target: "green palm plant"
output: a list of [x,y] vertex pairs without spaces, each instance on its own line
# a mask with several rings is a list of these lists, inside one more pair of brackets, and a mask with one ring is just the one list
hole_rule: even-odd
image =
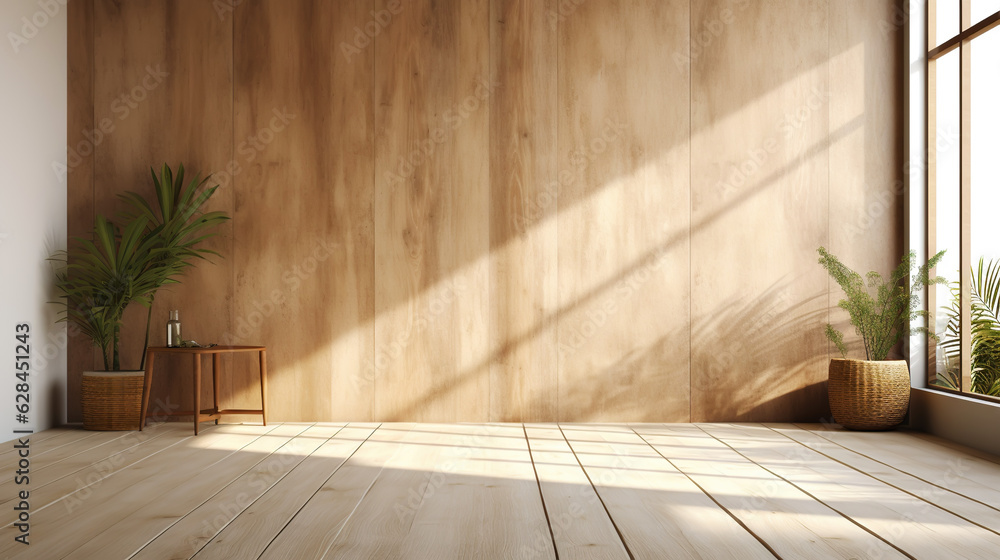
[[[943,250],[917,269],[917,273],[911,278],[917,255],[912,251],[903,256],[900,264],[887,279],[875,271],[870,272],[864,277],[848,267],[821,246],[818,250],[820,257],[819,262],[844,291],[847,297],[838,302],[838,306],[849,313],[850,322],[863,342],[867,360],[885,360],[889,352],[904,336],[912,332],[925,333],[935,339],[935,334],[925,327],[911,327],[912,319],[928,316],[927,310],[919,310],[919,296],[915,293],[922,287],[947,282],[943,277],[930,277],[929,271],[934,268],[944,255]],[[842,333],[830,324],[826,325],[826,336],[835,344],[842,355],[846,357],[847,350]]]
[[[970,370],[971,369],[972,392],[1000,397],[1000,262],[992,260],[987,262],[981,257],[977,267],[971,269],[970,297],[971,343]],[[961,362],[960,315],[960,289],[958,281],[950,284],[952,300],[946,311],[948,322],[941,346],[945,353],[947,367],[944,375],[938,375],[938,383],[957,390],[960,386],[958,382],[958,366]]]
[[[203,189],[211,177],[200,178],[196,176],[186,187],[184,183],[185,172],[183,165],[179,166],[176,177],[169,166],[163,165],[159,178],[150,168],[157,205],[153,206],[142,196],[134,192],[126,192],[119,197],[129,205],[130,210],[124,214],[126,220],[146,219],[151,225],[150,235],[157,238],[159,251],[151,256],[151,266],[163,272],[163,281],[159,286],[178,282],[177,277],[194,264],[196,259],[206,260],[209,255],[220,256],[216,251],[199,247],[202,242],[216,234],[213,229],[230,218],[221,211],[202,213],[201,209],[218,189],[218,185]],[[148,306],[143,351],[140,362],[140,368],[144,367],[149,338],[154,290]]]
[[148,308],[144,344],[139,368],[144,367],[153,304],[158,290],[168,284],[180,282],[178,277],[197,260],[219,253],[198,246],[215,233],[211,230],[229,218],[224,212],[201,213],[201,209],[219,187],[203,188],[209,179],[196,178],[185,186],[183,165],[175,177],[169,166],[164,165],[159,176],[151,170],[156,198],[155,207],[139,194],[130,192],[120,195],[131,209],[121,214],[122,228],[103,216],[96,217],[92,240],[75,236],[68,251],[59,252],[53,258],[67,263],[56,275],[56,287],[66,304],[60,321],[72,322],[101,349],[105,370],[120,370],[120,339],[123,315],[129,304],[138,303]]

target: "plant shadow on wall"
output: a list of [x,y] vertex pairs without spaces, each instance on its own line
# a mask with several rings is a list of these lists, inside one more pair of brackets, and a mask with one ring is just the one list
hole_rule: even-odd
[[[1000,397],[1000,261],[992,260],[986,261],[981,256],[977,266],[970,270],[971,326],[971,387],[965,389],[980,394]],[[961,389],[960,288],[959,282],[949,283],[952,298],[949,306],[942,309],[949,320],[939,346],[945,362],[944,371],[938,374],[937,384],[956,390]]]
[[[710,365],[691,379],[705,394],[707,405],[716,409],[734,411],[733,421],[761,421],[780,415],[815,421],[830,416],[825,397],[826,381],[790,386],[790,381],[806,378],[803,373],[826,364],[827,356],[821,355],[795,363],[775,363],[775,356],[787,355],[787,348],[800,346],[814,347],[820,334],[818,328],[826,319],[826,291],[804,299],[792,299],[792,280],[783,280],[775,283],[754,298],[733,297],[718,307],[718,314],[699,324],[691,331],[692,361]],[[713,387],[721,386],[731,370],[748,368],[758,373],[739,392],[713,391]],[[763,396],[776,393],[775,397],[768,399]]]

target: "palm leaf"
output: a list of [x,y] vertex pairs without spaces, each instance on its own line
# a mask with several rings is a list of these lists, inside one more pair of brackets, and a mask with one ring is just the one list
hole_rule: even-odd
[[[184,167],[179,165],[176,177],[168,165],[163,165],[159,175],[151,168],[155,205],[137,193],[127,192],[119,195],[129,209],[120,216],[123,227],[102,216],[96,216],[92,237],[88,238],[73,238],[69,250],[56,253],[51,259],[64,263],[56,275],[56,286],[65,303],[58,320],[72,322],[101,349],[106,369],[119,368],[119,343],[123,313],[132,302],[151,308],[157,291],[165,285],[178,282],[178,277],[198,259],[204,260],[219,253],[198,246],[214,234],[213,229],[230,218],[225,213],[216,211],[203,214],[201,210],[218,188],[202,189],[209,179],[196,179],[184,187]],[[150,317],[147,313],[147,343]],[[145,344],[141,364],[145,361]]]

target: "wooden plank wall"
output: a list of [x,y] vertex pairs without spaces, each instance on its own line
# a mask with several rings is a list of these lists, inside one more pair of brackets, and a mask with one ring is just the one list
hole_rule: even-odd
[[690,292],[689,203],[690,65],[673,63],[671,56],[687,47],[690,3],[686,0],[623,2],[611,9],[601,1],[581,4],[559,28],[560,169],[573,175],[560,188],[558,217],[559,337],[559,420],[592,421],[618,417],[642,420],[687,421],[689,397],[689,316]]
[[[839,296],[816,262],[815,248],[825,244],[858,268],[888,271],[901,251],[901,138],[898,70],[902,54],[901,30],[891,24],[898,2],[855,0],[623,0],[614,2],[535,0],[282,2],[72,0],[70,10],[70,141],[106,120],[115,126],[70,174],[70,233],[85,233],[95,213],[116,211],[115,194],[126,189],[149,190],[148,166],[184,162],[190,169],[214,173],[222,187],[212,204],[234,218],[211,243],[225,258],[199,268],[156,302],[153,343],[160,343],[167,309],[181,308],[185,339],[269,345],[271,416],[277,420],[555,421],[815,420],[827,414],[824,380],[830,350],[821,330]],[[225,360],[224,405],[257,406],[256,373],[249,360]],[[188,363],[169,362],[153,391],[177,404],[189,400]],[[76,336],[70,341],[70,419],[79,419],[78,373],[95,365],[93,352]],[[129,314],[126,349],[141,342],[142,309]]]
[[[489,406],[489,369],[480,363],[487,357],[489,303],[488,261],[490,248],[489,97],[492,87],[489,74],[489,0],[421,0],[402,3],[398,17],[377,38],[374,69],[376,146],[375,151],[375,417],[421,421],[458,421],[487,417]],[[395,2],[388,0],[375,3],[385,13]]]
[[[828,348],[820,325],[826,318],[828,281],[825,271],[817,264],[816,248],[827,243],[829,228],[829,140],[828,1],[810,0],[798,2],[693,2],[692,28],[725,27],[692,62],[692,366],[692,384],[691,417],[702,421],[721,417],[750,420],[784,415],[803,417],[823,411]],[[741,55],[753,51],[760,60],[772,61],[764,72]],[[729,19],[723,13],[727,8],[734,13]]]

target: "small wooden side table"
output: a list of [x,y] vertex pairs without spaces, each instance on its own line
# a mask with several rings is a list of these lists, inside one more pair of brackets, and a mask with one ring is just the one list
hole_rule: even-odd
[[[200,422],[214,420],[218,423],[219,418],[226,414],[261,414],[263,423],[266,427],[266,346],[215,346],[206,348],[194,347],[149,347],[147,351],[140,423],[140,432],[145,426],[154,366],[154,359],[157,354],[191,354],[194,358],[193,393],[193,409],[189,411],[168,412],[162,414],[168,416],[194,416],[194,434],[198,435]],[[218,381],[220,354],[258,351],[262,406],[260,410],[248,409],[230,409],[220,410],[218,405],[219,387]],[[213,379],[213,408],[201,410],[201,368],[202,356],[211,354],[213,359],[212,373]]]

